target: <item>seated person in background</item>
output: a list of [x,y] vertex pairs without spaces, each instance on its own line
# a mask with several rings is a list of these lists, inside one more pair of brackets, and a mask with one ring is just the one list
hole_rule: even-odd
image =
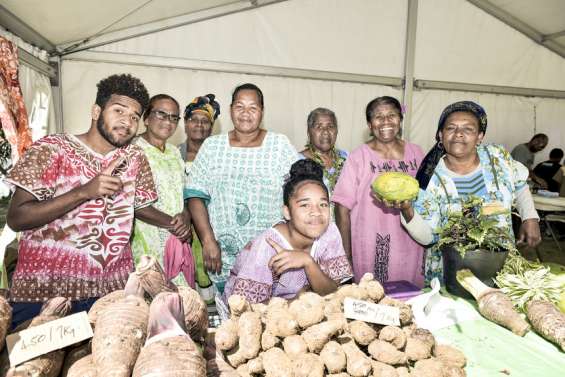
[[548,142],[548,135],[540,133],[533,136],[531,140],[527,143],[523,143],[518,145],[511,151],[511,155],[514,160],[520,162],[528,168],[529,174],[529,178],[535,183],[543,188],[547,188],[547,183],[540,178],[536,176],[532,170],[535,156],[535,153],[539,152],[547,146]]
[[250,303],[266,302],[273,296],[289,299],[293,298],[303,289],[309,289],[321,295],[325,295],[335,291],[339,283],[352,277],[352,270],[344,251],[340,234],[335,224],[330,222],[330,208],[327,188],[323,182],[323,171],[320,165],[311,160],[300,160],[292,165],[289,178],[283,186],[283,212],[285,220],[268,229],[248,244],[239,254],[225,288],[224,302],[233,294],[243,295]]
[[551,149],[549,156],[549,160],[540,163],[535,167],[533,171],[536,176],[544,180],[547,184],[548,190],[554,192],[559,192],[559,183],[552,178],[554,177],[561,167],[561,160],[563,159],[564,153],[562,149],[558,148]]

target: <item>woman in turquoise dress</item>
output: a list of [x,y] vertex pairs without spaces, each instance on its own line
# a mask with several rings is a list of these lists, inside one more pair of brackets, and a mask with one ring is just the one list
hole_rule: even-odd
[[260,127],[263,116],[264,107],[263,94],[259,88],[252,84],[242,84],[233,91],[230,113],[234,128],[226,134],[211,136],[205,140],[197,155],[190,172],[188,185],[185,192],[196,231],[201,241],[205,264],[217,291],[221,294],[228,276],[238,254],[248,242],[280,220],[282,216],[282,187],[285,175],[289,173],[290,167],[298,158],[298,154],[286,136],[269,131]]

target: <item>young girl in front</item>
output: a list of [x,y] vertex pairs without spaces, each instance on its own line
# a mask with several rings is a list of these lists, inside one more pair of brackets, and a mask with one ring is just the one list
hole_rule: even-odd
[[266,302],[273,296],[291,299],[302,290],[309,289],[321,295],[326,295],[336,290],[339,283],[352,277],[352,271],[344,250],[339,232],[335,224],[330,222],[330,209],[327,189],[323,182],[323,169],[312,160],[299,160],[291,166],[290,176],[283,186],[283,213],[285,220],[268,229],[247,245],[238,256],[225,288],[224,301],[232,294],[242,295],[251,303]]

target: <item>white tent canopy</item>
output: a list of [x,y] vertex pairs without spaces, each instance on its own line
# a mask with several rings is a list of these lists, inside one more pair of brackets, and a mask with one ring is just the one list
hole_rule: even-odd
[[[526,141],[535,133],[544,132],[550,136],[549,146],[537,159],[544,159],[552,147],[565,147],[565,133],[562,125],[565,113],[565,2],[558,0],[488,0],[336,0],[242,1],[122,0],[91,2],[63,0],[0,0],[0,5],[19,19],[0,17],[0,23],[30,42],[50,51],[59,61],[59,81],[62,100],[61,129],[75,134],[88,129],[97,82],[112,73],[129,72],[143,80],[151,94],[169,93],[185,105],[196,95],[215,93],[223,107],[217,132],[226,132],[231,126],[228,113],[231,92],[238,83],[253,82],[264,90],[266,105],[264,127],[288,135],[298,149],[306,140],[306,118],[309,111],[320,106],[336,111],[340,126],[339,147],[353,149],[368,138],[364,110],[367,102],[380,95],[393,95],[407,106],[404,137],[426,149],[432,144],[440,111],[452,101],[467,99],[477,101],[486,108],[489,119],[486,141],[504,143],[509,148]],[[183,139],[184,132],[181,126],[173,138],[176,143]]]

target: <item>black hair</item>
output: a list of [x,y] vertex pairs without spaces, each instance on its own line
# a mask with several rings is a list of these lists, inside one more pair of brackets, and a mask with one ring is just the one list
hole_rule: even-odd
[[402,109],[400,102],[396,98],[388,96],[382,96],[374,99],[369,102],[366,107],[366,118],[367,122],[370,122],[374,115],[375,110],[378,106],[383,105],[390,105],[394,107],[398,111],[401,121],[403,120],[403,116]]
[[158,94],[150,98],[149,103],[144,113],[143,114],[143,120],[147,119],[147,118],[153,109],[155,104],[157,101],[167,99],[165,100],[170,100],[175,103],[180,113],[180,106],[177,100],[172,97],[172,96],[165,94]]
[[289,202],[291,197],[302,184],[307,181],[317,184],[323,188],[327,195],[329,195],[328,190],[323,181],[323,168],[316,162],[310,159],[302,159],[294,163],[291,167],[289,177],[285,182],[283,188],[283,201],[284,205],[289,206]]
[[532,138],[531,141],[536,140],[534,139],[539,139],[543,140],[548,141],[549,139],[547,135],[543,133],[537,133],[539,134],[535,134]]
[[141,112],[142,114],[148,105],[149,99],[149,95],[145,86],[139,79],[134,77],[129,74],[114,74],[100,81],[97,85],[98,90],[97,91],[95,103],[103,109],[112,95],[121,95],[129,97],[137,101],[141,107]]
[[550,159],[559,159],[563,158],[564,154],[564,152],[562,149],[558,148],[555,148],[550,151],[549,156]]
[[233,106],[234,103],[238,92],[244,90],[252,90],[256,92],[259,100],[259,103],[261,107],[261,109],[264,109],[264,101],[263,94],[260,88],[254,84],[250,83],[247,83],[240,85],[235,88],[232,94],[232,98],[230,106]]

